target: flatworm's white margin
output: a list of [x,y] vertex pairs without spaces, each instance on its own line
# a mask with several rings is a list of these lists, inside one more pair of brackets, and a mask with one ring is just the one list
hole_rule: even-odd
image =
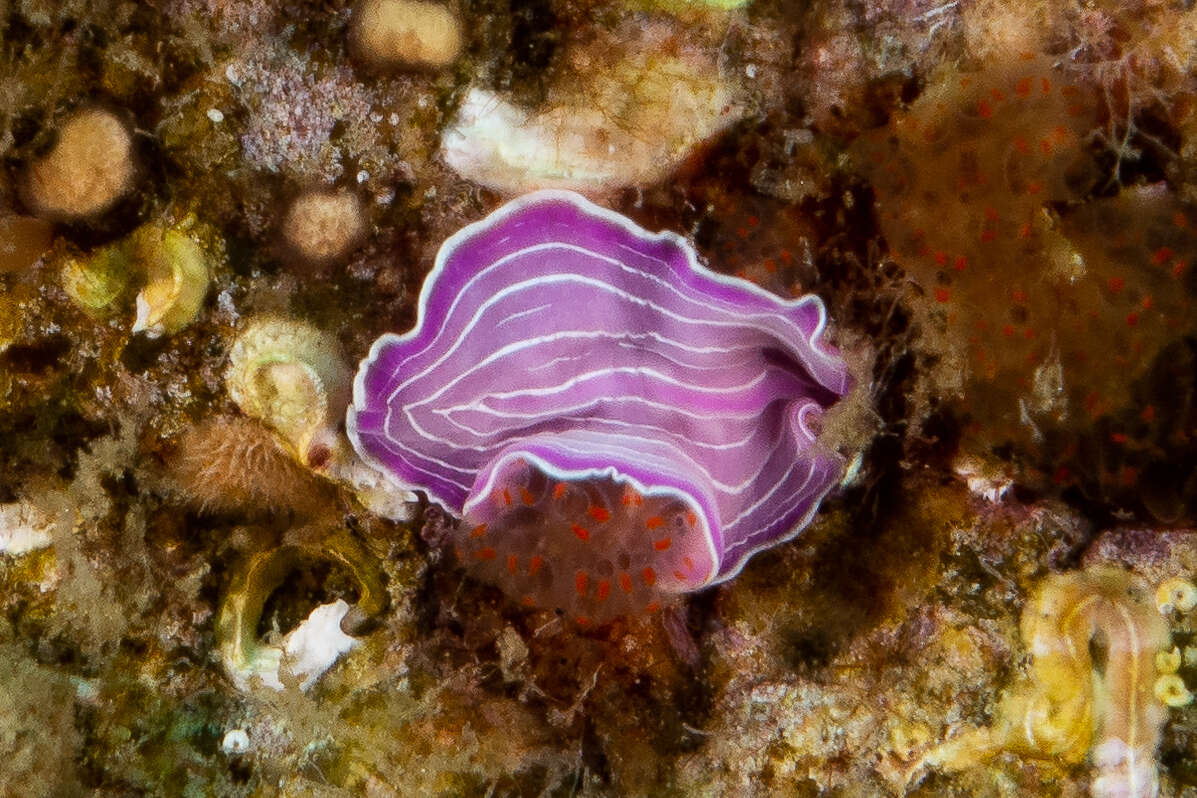
[[[386,347],[410,340],[422,331],[427,320],[427,308],[434,289],[451,256],[473,237],[483,234],[529,206],[548,201],[567,202],[585,213],[600,218],[643,240],[674,243],[682,250],[691,273],[740,290],[745,290],[781,309],[796,309],[812,303],[817,309],[818,322],[807,340],[813,353],[829,362],[837,358],[822,348],[820,339],[827,325],[826,308],[821,298],[811,293],[791,300],[780,297],[744,279],[719,273],[700,263],[695,249],[688,239],[670,230],[651,233],[629,218],[613,210],[598,205],[575,192],[561,189],[544,189],[525,194],[502,205],[483,218],[465,226],[445,240],[438,251],[432,268],[424,280],[418,300],[416,325],[403,334],[384,333],[375,341],[366,357],[360,363],[353,385],[353,401],[347,411],[346,422],[347,433],[355,449],[365,462],[386,475],[397,485],[408,489],[424,491],[434,502],[452,508],[453,504],[426,486],[409,485],[394,477],[383,462],[363,449],[357,428],[356,411],[365,408],[365,374]],[[766,548],[792,539],[809,524],[821,503],[821,498],[790,532],[746,552],[728,573],[714,576],[707,584],[716,584],[734,577],[754,554]],[[614,468],[596,470],[594,476],[604,476]],[[713,548],[712,535],[706,529],[707,545]],[[846,374],[845,384],[838,387],[838,394],[848,389]],[[545,473],[555,473],[554,469],[548,468]],[[693,498],[683,497],[691,505]],[[712,564],[720,559],[713,555]]]

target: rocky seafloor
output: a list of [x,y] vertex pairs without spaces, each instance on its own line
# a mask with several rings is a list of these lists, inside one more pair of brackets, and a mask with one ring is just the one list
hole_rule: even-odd
[[[899,2],[476,0],[472,2],[207,0],[0,0],[0,796],[1176,796],[1197,794],[1197,526],[1197,13],[1185,2]],[[844,477],[801,536],[753,557],[738,576],[659,613],[581,628],[551,611],[529,610],[460,570],[436,542],[440,510],[399,501],[356,467],[344,440],[345,376],[379,335],[412,327],[421,286],[444,239],[512,197],[543,186],[575,190],[647,227],[686,235],[705,264],[782,296],[820,295],[857,387],[824,422],[821,440],[844,459]]]

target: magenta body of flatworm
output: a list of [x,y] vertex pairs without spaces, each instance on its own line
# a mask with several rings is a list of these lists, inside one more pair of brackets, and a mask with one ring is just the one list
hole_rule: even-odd
[[403,486],[417,489],[467,521],[456,545],[461,556],[529,604],[553,604],[590,620],[728,579],[756,552],[797,535],[842,473],[842,460],[815,442],[821,413],[848,391],[851,381],[845,361],[823,341],[826,313],[817,296],[783,300],[747,282],[702,267],[690,242],[671,232],[649,233],[626,218],[569,192],[545,190],[516,199],[446,240],[420,295],[418,326],[403,335],[385,334],[375,342],[357,375],[347,426],[356,451]]

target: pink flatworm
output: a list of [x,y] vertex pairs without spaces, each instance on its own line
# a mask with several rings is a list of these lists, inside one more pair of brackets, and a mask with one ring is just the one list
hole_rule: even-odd
[[821,413],[847,392],[851,381],[844,361],[822,341],[826,310],[815,295],[789,301],[701,266],[690,243],[672,232],[649,233],[628,219],[567,191],[542,191],[514,200],[445,241],[421,293],[417,327],[404,335],[386,334],[376,341],[357,374],[347,425],[356,450],[374,466],[465,519],[453,540],[462,561],[527,605],[558,607],[584,623],[658,606],[670,597],[728,579],[757,551],[794,537],[809,521],[841,472],[841,459],[815,444]]

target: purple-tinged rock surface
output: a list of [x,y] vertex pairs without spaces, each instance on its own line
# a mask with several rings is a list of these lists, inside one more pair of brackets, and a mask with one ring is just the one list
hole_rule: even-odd
[[[581,614],[592,603],[651,589],[666,593],[684,592],[732,577],[752,553],[791,537],[806,525],[841,472],[841,460],[816,444],[821,413],[849,390],[850,377],[844,361],[824,344],[825,308],[816,296],[786,300],[701,267],[689,242],[670,232],[648,233],[629,220],[569,192],[545,191],[521,197],[454,235],[443,246],[421,293],[418,326],[404,335],[386,334],[376,341],[357,376],[347,426],[358,453],[405,485],[420,489],[471,524],[467,559],[525,581],[526,604],[563,594],[544,583],[555,564]],[[562,539],[599,554],[573,554],[561,565]]]

